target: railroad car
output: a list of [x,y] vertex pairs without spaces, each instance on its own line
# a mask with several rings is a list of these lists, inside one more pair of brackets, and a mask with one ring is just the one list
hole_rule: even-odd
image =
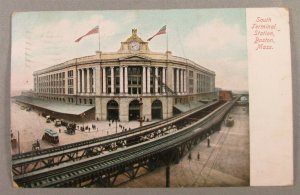
[[42,140],[55,144],[58,144],[59,142],[59,137],[57,132],[51,129],[45,129],[45,132],[42,138]]

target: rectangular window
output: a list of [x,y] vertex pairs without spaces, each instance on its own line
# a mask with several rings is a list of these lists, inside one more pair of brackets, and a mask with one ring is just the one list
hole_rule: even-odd
[[137,88],[133,88],[133,94],[137,94]]

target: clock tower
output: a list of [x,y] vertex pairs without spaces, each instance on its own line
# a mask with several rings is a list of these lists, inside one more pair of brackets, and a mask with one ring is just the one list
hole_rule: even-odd
[[119,52],[130,53],[142,53],[147,52],[149,51],[148,42],[143,41],[137,34],[137,29],[132,29],[132,34],[126,41],[122,42],[121,41],[121,46],[119,50]]

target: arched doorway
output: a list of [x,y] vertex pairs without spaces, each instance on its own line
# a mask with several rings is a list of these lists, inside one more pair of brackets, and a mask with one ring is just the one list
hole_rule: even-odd
[[119,119],[119,107],[118,103],[114,100],[110,100],[107,104],[107,120],[112,120],[112,119],[114,120]]
[[129,107],[129,121],[136,120],[138,120],[140,116],[140,104],[138,100],[134,100],[130,102]]
[[151,108],[151,111],[152,119],[162,119],[162,102],[160,100],[157,100],[153,101]]

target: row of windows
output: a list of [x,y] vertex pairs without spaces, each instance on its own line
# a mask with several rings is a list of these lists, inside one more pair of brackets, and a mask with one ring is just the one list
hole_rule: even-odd
[[[73,70],[71,70],[67,72],[67,78],[71,78],[66,81],[65,76],[65,72],[58,73],[45,76],[35,77],[34,80],[34,90],[43,93],[55,93],[60,94],[65,93],[65,82],[68,82],[68,86],[71,87],[69,86],[73,87]],[[70,90],[73,91],[73,90],[74,89]],[[69,89],[68,92],[70,91]]]
[[38,90],[40,91],[38,92],[45,93],[49,93],[60,94],[64,94],[65,92],[65,88],[42,88]]
[[[129,67],[128,70],[128,93],[131,94],[141,94],[142,92],[142,87],[144,81],[147,88],[147,82],[142,80],[142,67]],[[154,93],[155,91],[155,81],[157,78],[158,82],[158,92],[161,93],[162,83],[162,68],[158,68],[158,75],[156,78],[155,73],[155,68],[151,68],[150,71],[150,93]],[[120,93],[120,74],[119,67],[115,67],[117,68],[114,68],[114,85],[115,93],[118,94]],[[105,70],[107,71],[106,78],[106,89],[107,93],[111,93],[112,89],[112,84],[111,71],[110,67]],[[146,80],[148,76],[146,73]]]
[[197,74],[197,93],[205,92],[210,91],[212,91],[214,87],[214,78],[210,77],[206,75],[201,74]]
[[[53,100],[57,101],[62,102],[74,103],[75,102],[75,98],[67,98],[55,97],[43,96],[39,96],[39,98],[47,100]],[[78,100],[79,102],[77,103],[82,104],[88,104],[92,105],[93,103],[93,99],[83,98],[79,98]]]
[[[34,78],[34,90],[44,93],[64,93],[65,89],[65,72],[54,74],[37,78],[39,79]],[[139,94],[142,90],[142,82],[143,84],[142,75],[143,69],[140,65],[140,67],[128,67],[128,94]],[[210,78],[209,76],[197,73],[196,89],[197,93],[199,93],[212,90],[214,86],[214,78]],[[162,89],[162,68],[157,68],[158,74],[157,78],[155,75],[155,68],[151,66],[150,71],[150,93],[154,93],[155,89],[155,80],[158,80],[158,92],[160,93]],[[120,93],[120,68],[115,66],[114,71],[114,81],[115,93]],[[67,73],[67,77],[71,79],[67,79],[68,88],[67,90],[68,94],[74,94],[74,82],[73,77],[74,71],[70,69]],[[194,71],[188,71],[189,78],[188,79],[188,93],[194,93]],[[106,76],[106,92],[110,93],[112,85],[111,68],[106,68],[107,73]],[[177,77],[175,69],[174,70],[174,91],[180,91],[176,89],[177,85],[176,82],[181,81],[182,76]],[[91,91],[94,91],[93,86],[93,80],[90,76],[90,82]],[[148,75],[146,73],[146,78]],[[148,83],[146,81],[146,86]],[[78,86],[81,88],[82,86]],[[86,86],[83,87],[86,88]],[[181,88],[181,86],[178,87]]]

